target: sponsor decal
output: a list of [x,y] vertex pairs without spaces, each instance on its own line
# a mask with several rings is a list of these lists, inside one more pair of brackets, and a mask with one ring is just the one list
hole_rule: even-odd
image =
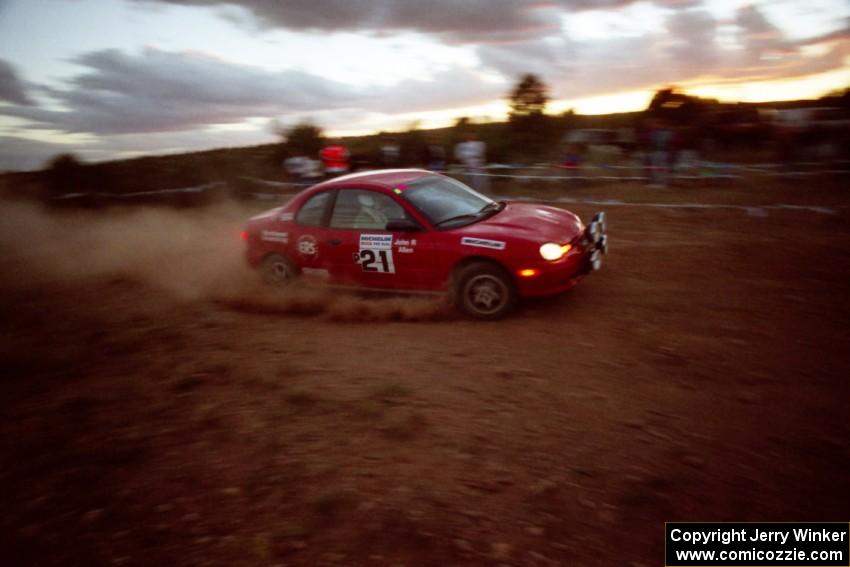
[[298,253],[304,256],[314,256],[318,254],[318,245],[316,239],[311,235],[302,235],[297,242],[297,247]]
[[354,254],[354,261],[359,264],[364,272],[391,273],[395,273],[395,268],[393,259],[392,242],[393,234],[360,234],[359,251]]
[[391,250],[393,234],[361,234],[359,244],[360,249],[387,250]]
[[461,240],[461,245],[485,248],[496,250],[504,250],[507,244],[503,241],[499,241],[479,238],[467,237],[463,237]]
[[283,243],[284,244],[288,243],[288,233],[268,230],[263,230],[261,233],[261,239],[266,241]]
[[417,243],[417,239],[396,239],[393,244],[397,247],[396,251],[400,253],[412,253],[416,250],[414,248]]
[[362,249],[354,255],[354,261],[359,264],[364,272],[391,273],[395,273],[395,269],[392,250],[382,250]]

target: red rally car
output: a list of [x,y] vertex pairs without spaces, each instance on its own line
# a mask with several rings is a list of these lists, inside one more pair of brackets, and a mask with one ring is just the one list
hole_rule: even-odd
[[247,246],[248,264],[260,270],[266,282],[284,286],[297,277],[316,279],[334,285],[402,292],[448,292],[462,312],[480,319],[497,319],[507,314],[521,297],[559,294],[570,289],[586,274],[599,268],[608,245],[604,213],[597,213],[586,228],[576,214],[557,208],[533,204],[496,202],[452,178],[424,170],[407,169],[371,171],[344,176],[314,186],[297,195],[289,203],[251,218],[242,234]]

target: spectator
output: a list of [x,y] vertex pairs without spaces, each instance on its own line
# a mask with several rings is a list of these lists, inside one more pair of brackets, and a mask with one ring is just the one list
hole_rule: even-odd
[[686,127],[682,126],[677,130],[675,138],[676,144],[676,153],[674,161],[674,170],[677,175],[688,176],[693,176],[698,171],[699,163],[699,141],[696,127]]
[[284,167],[290,178],[298,182],[303,182],[306,178],[310,167],[309,158],[301,155],[288,157],[284,162]]
[[321,150],[320,155],[323,164],[325,177],[336,177],[349,171],[349,153],[345,146],[333,139],[330,144]]
[[444,147],[433,135],[426,146],[425,157],[425,161],[427,169],[439,172],[444,171],[446,167],[446,153]]
[[320,181],[323,176],[323,165],[320,160],[306,159],[304,171],[304,182],[312,184]]
[[467,184],[474,189],[479,191],[486,190],[487,185],[487,181],[483,174],[483,167],[486,162],[486,144],[482,141],[478,140],[475,133],[468,133],[466,141],[456,144],[454,157],[463,165],[467,179]]
[[582,158],[582,151],[581,144],[575,143],[570,143],[565,146],[558,166],[566,171],[573,180],[578,180],[581,174]]
[[394,168],[399,167],[401,155],[401,148],[397,140],[393,137],[388,137],[384,138],[380,147],[380,162],[382,167],[387,168]]
[[664,121],[659,119],[655,121],[649,134],[650,158],[650,186],[661,187],[667,186],[671,161],[671,149],[673,145],[673,133]]

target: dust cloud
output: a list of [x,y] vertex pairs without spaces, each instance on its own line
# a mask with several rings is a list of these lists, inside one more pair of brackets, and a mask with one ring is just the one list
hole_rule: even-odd
[[351,293],[341,293],[335,289],[319,286],[309,286],[305,284],[282,290],[266,288],[254,289],[250,294],[237,291],[217,294],[214,299],[219,303],[235,310],[246,312],[311,316],[322,316],[331,320],[343,322],[395,321],[419,321],[440,320],[452,317],[450,305],[445,299],[430,297],[391,297],[369,298]]
[[257,210],[237,203],[220,204],[200,209],[180,210],[150,207],[101,211],[51,211],[30,203],[4,202],[0,210],[0,260],[7,285],[28,287],[56,283],[89,283],[95,287],[100,282],[118,279],[148,286],[183,301],[212,301],[230,309],[257,313],[324,317],[336,321],[413,321],[445,318],[450,311],[443,299],[412,297],[371,298],[304,284],[283,290],[262,285],[256,272],[248,267],[244,258],[244,244],[238,236],[245,222]]

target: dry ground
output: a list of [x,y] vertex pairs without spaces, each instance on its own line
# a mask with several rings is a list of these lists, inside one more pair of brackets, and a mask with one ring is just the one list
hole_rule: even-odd
[[[509,320],[487,324],[463,320],[433,301],[346,297],[319,291],[276,296],[257,288],[242,266],[235,234],[247,212],[230,206],[189,212],[146,211],[49,215],[25,205],[5,204],[1,245],[2,327],[0,556],[4,565],[661,565],[664,520],[847,520],[850,459],[850,200],[841,185],[805,180],[766,187],[761,183],[655,190],[636,187],[546,188],[532,196],[625,201],[827,205],[837,214],[780,208],[753,215],[743,210],[606,206],[613,243],[606,267],[565,297],[530,302]],[[579,204],[570,207],[584,217],[601,207]]]

